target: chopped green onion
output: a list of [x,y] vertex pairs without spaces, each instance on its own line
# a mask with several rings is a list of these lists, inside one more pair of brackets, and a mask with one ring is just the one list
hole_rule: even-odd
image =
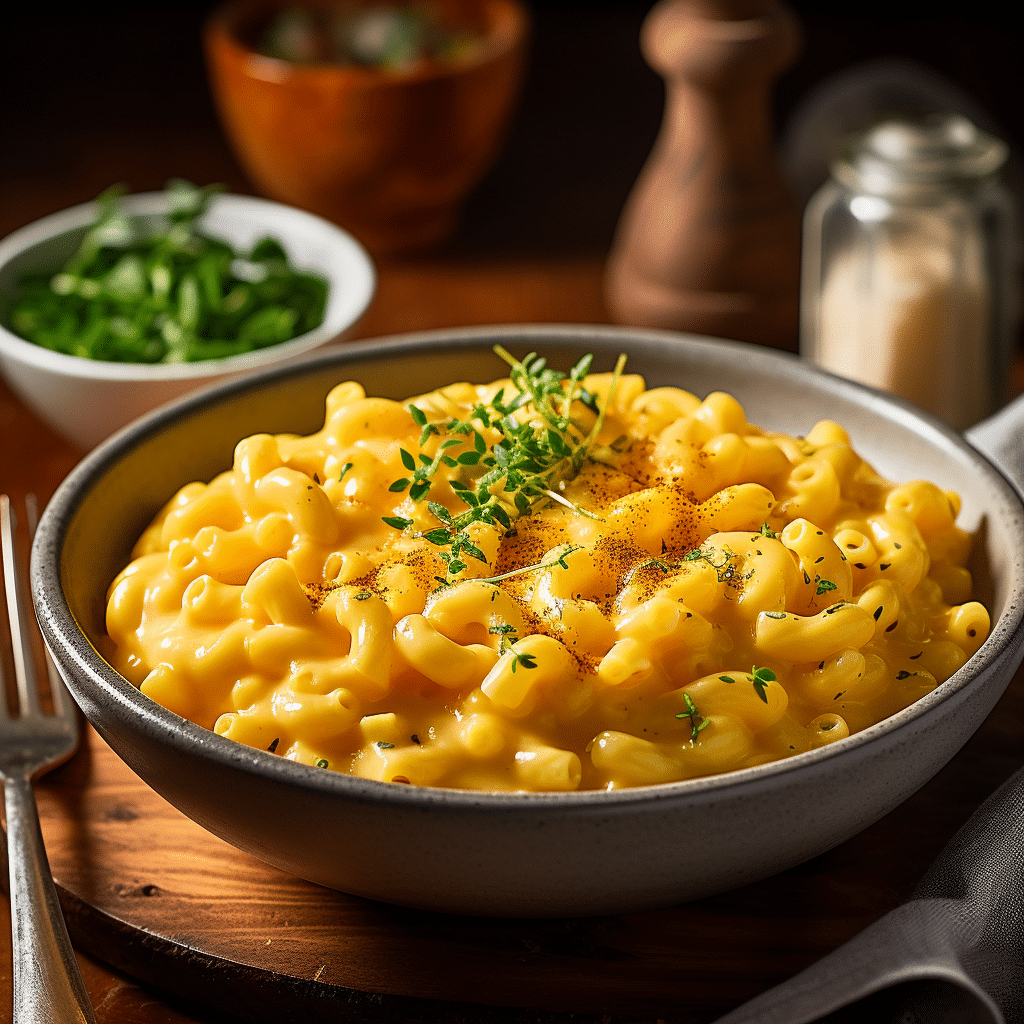
[[328,294],[328,282],[319,276],[293,270],[279,241],[265,236],[245,252],[237,252],[225,242],[206,235],[197,226],[217,188],[201,188],[177,179],[166,187],[167,215],[162,219],[131,217],[122,206],[123,189],[110,189],[98,198],[99,216],[65,265],[51,273],[26,275],[19,281],[20,291],[5,320],[17,335],[48,349],[75,356],[115,362],[172,363],[218,359],[276,345],[314,329],[322,323]]

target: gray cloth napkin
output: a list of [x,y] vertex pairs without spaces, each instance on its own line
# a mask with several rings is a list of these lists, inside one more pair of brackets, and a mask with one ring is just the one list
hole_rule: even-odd
[[718,1020],[715,1024],[852,1024],[857,1021],[884,1024],[1024,1024],[1024,773],[1022,769],[999,788],[955,835],[909,899],[840,948],[786,982],[752,1000]]

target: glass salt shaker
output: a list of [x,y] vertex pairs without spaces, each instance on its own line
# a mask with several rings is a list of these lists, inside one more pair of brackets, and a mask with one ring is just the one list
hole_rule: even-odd
[[884,121],[853,141],[832,165],[832,176],[811,199],[805,212],[801,291],[801,354],[832,372],[897,394],[961,430],[990,414],[1009,398],[1009,368],[1015,321],[1013,219],[1012,202],[996,175],[1008,155],[1007,147],[958,115],[940,115],[921,120],[898,118]]

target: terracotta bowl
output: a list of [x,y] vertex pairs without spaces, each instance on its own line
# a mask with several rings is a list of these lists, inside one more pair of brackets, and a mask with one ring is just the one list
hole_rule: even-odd
[[210,80],[225,129],[246,172],[262,193],[328,218],[348,229],[375,254],[427,247],[444,239],[453,230],[461,201],[493,162],[504,136],[523,73],[528,25],[528,16],[517,0],[431,0],[445,21],[474,28],[481,40],[466,58],[453,63],[434,62],[405,73],[330,64],[299,65],[257,53],[254,44],[277,10],[296,6],[288,0],[238,0],[218,10],[206,24],[205,44]]
[[[968,440],[902,403],[767,349],[668,333],[568,326],[453,331],[349,346],[209,389],[149,415],[93,452],[65,481],[44,513],[33,550],[32,581],[40,627],[66,681],[88,718],[130,767],[165,798],[218,836],[287,871],[344,891],[401,904],[460,913],[551,916],[625,912],[701,897],[778,872],[840,843],[904,801],[951,759],[993,708],[1021,660],[1024,637],[1024,505],[1014,488]],[[848,428],[858,450],[889,479],[928,478],[963,495],[962,526],[979,532],[977,584],[992,613],[993,631],[979,651],[946,682],[905,710],[852,736],[788,759],[713,777],[611,792],[495,793],[396,785],[313,768],[241,745],[186,721],[144,696],[96,653],[103,630],[106,589],[152,516],[187,480],[208,479],[230,465],[236,440],[258,431],[311,432],[322,424],[325,394],[338,381],[358,379],[370,393],[398,398],[458,379],[482,382],[505,372],[490,346],[498,342],[520,355],[537,350],[562,367],[593,351],[596,369],[609,370],[620,351],[651,386],[678,385],[701,395],[720,388],[737,395],[755,423],[797,435],[821,418],[836,418]],[[996,454],[1024,418],[1024,398],[985,430],[986,448]]]

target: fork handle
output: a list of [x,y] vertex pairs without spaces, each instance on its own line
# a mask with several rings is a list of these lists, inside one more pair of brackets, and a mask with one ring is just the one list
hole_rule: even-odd
[[95,1024],[95,1018],[69,937],[53,882],[41,832],[33,791],[28,778],[13,777],[6,780],[5,789],[12,924],[14,1020],[21,1024]]

